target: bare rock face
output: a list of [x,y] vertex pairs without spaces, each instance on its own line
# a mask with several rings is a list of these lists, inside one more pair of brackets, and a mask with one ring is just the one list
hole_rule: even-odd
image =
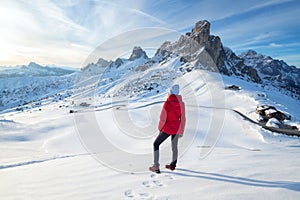
[[[189,48],[193,51],[196,51],[192,48],[197,46],[200,47],[204,47],[205,49],[209,54],[215,63],[217,67],[224,65],[224,59],[226,58],[224,50],[221,41],[221,39],[217,36],[210,35],[210,24],[207,20],[203,20],[196,23],[191,33],[187,33],[186,36],[187,36],[198,43],[193,45]],[[223,69],[222,71],[229,75],[229,73],[224,71]],[[179,43],[180,45],[180,41],[179,39]],[[181,40],[183,39],[182,37]]]
[[[226,56],[220,37],[212,35],[210,35],[210,24],[207,20],[203,20],[196,23],[191,33],[187,33],[186,36],[187,37],[191,39],[189,42],[189,49],[193,52],[197,51],[199,48],[203,47],[204,49],[208,54],[211,58],[213,63],[217,67],[217,71],[227,75],[231,75],[227,68],[225,67],[224,66],[224,62],[226,58]],[[179,42],[180,47],[183,42],[182,41],[184,37],[180,37]],[[205,67],[205,60],[203,64],[203,61],[202,64],[206,69],[207,67],[208,66]],[[191,43],[195,43],[196,40],[196,44],[191,45]],[[186,44],[188,42],[184,42],[186,46]],[[194,49],[197,48],[197,50]],[[211,62],[208,63],[211,64]]]
[[220,37],[216,36],[211,36],[210,35],[209,40],[206,45],[206,49],[211,56],[218,67],[220,71],[227,75],[230,75],[230,73],[224,66],[224,62],[226,58],[226,55],[222,44],[221,41]]
[[173,51],[173,44],[169,41],[167,41],[163,43],[160,47],[160,48],[157,49],[155,56],[158,57],[159,60],[161,60],[165,59],[171,55]]
[[199,44],[200,45],[205,44],[209,40],[210,34],[210,24],[207,20],[203,20],[196,23],[194,28],[192,30],[191,37],[196,40]]

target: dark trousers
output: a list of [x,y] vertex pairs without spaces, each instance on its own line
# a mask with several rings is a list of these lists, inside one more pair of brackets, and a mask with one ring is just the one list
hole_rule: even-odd
[[171,136],[172,155],[172,159],[171,164],[172,165],[175,167],[176,167],[178,154],[178,140],[179,136],[178,134],[174,135],[170,135],[165,133],[164,132],[160,132],[153,144],[154,148],[154,164],[155,166],[159,166],[159,148],[160,144],[166,140],[169,136]]

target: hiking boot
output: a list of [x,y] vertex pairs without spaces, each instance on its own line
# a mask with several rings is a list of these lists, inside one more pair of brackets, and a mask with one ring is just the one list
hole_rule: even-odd
[[159,167],[154,165],[150,167],[149,166],[149,170],[156,173],[160,173]]
[[175,166],[171,164],[167,164],[165,167],[170,170],[172,171],[175,170],[176,167]]

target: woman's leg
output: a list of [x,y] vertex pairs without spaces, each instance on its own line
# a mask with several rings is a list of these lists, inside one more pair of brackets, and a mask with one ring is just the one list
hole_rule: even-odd
[[179,136],[177,133],[176,135],[172,135],[171,141],[172,147],[172,160],[171,165],[175,167],[176,167],[178,155],[178,140]]
[[153,144],[154,150],[154,166],[159,166],[159,147],[161,143],[167,139],[170,135],[163,132],[160,132]]

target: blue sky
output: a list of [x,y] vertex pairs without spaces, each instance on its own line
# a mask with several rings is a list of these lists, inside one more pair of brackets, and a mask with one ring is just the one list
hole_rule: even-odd
[[[211,34],[220,36],[223,45],[229,47],[238,54],[249,49],[253,49],[260,53],[279,59],[285,60],[288,64],[300,67],[300,1],[296,0],[203,0],[196,1],[184,0],[167,1],[163,0],[118,0],[114,1],[104,0],[24,0],[1,0],[0,5],[0,66],[26,64],[32,61],[42,64],[53,64],[65,66],[81,67],[87,58],[96,47],[121,35],[122,41],[127,40],[124,33],[133,33],[128,40],[133,40],[138,38],[134,30],[154,27],[167,29],[182,34],[191,30],[197,21],[205,19],[211,22]],[[147,36],[147,29],[137,32]],[[152,48],[157,48],[160,43],[153,43]],[[110,59],[107,55],[102,57]]]

